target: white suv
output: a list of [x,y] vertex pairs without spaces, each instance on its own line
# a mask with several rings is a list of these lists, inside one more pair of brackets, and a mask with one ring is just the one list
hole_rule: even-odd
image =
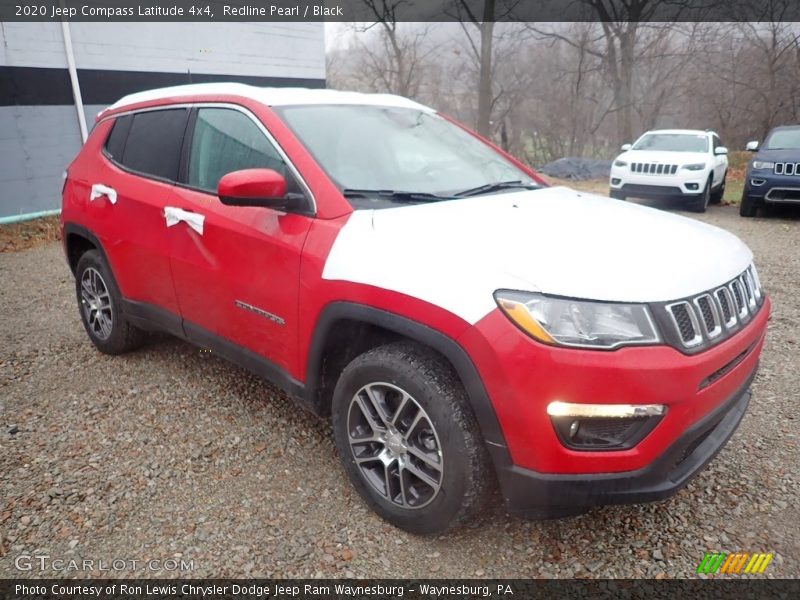
[[628,197],[655,198],[683,198],[689,201],[689,207],[696,212],[704,212],[710,203],[719,203],[723,196],[728,165],[727,148],[723,146],[718,135],[712,131],[670,129],[649,131],[642,135],[633,145],[629,144],[622,145],[623,152],[613,162],[609,179],[611,197],[624,200]]

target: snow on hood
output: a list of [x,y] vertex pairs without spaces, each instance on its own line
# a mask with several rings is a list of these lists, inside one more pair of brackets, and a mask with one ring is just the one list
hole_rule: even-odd
[[355,211],[340,232],[326,262],[322,277],[366,284],[398,292],[433,303],[473,323],[495,308],[492,293],[498,289],[514,289],[587,299],[635,302],[666,301],[689,296],[722,284],[740,274],[752,261],[752,253],[740,239],[725,230],[667,212],[559,187],[392,208]]

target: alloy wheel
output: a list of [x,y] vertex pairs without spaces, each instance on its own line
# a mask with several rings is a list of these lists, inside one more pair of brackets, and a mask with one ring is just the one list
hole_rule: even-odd
[[86,322],[93,335],[102,340],[108,339],[111,334],[113,326],[113,309],[108,288],[99,271],[91,266],[83,271],[81,278],[81,305]]
[[441,488],[444,464],[440,440],[429,416],[419,403],[407,392],[392,384],[381,382],[375,382],[362,387],[353,397],[348,408],[347,425],[348,440],[353,457],[363,476],[380,495],[399,507],[409,509],[418,509],[427,505],[436,498]]

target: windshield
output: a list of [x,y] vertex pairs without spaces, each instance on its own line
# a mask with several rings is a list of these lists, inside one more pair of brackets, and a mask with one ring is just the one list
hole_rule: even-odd
[[704,134],[686,134],[660,133],[658,134],[645,134],[633,145],[632,149],[637,150],[669,151],[678,152],[708,152],[708,137]]
[[[359,105],[306,105],[308,106],[274,107],[335,183],[344,191],[399,191],[433,195],[432,200],[502,182],[514,182],[528,186],[537,185],[530,177],[489,147],[462,129],[436,114],[416,109]],[[425,201],[424,197],[418,196],[416,200]]]
[[771,133],[764,145],[764,149],[800,149],[800,129],[788,129],[786,130],[778,130]]

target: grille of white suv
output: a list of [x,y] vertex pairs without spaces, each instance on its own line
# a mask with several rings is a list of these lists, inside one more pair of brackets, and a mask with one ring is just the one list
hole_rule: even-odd
[[675,174],[678,168],[678,165],[663,164],[657,163],[645,163],[633,162],[631,165],[631,171],[635,173],[649,174],[656,175]]
[[751,266],[739,276],[720,287],[702,293],[690,298],[666,304],[665,309],[669,317],[669,321],[682,345],[688,349],[705,344],[712,344],[722,340],[735,329],[748,322],[759,309],[763,302],[763,295],[754,270]]
[[776,162],[774,166],[774,174],[779,175],[789,175],[787,176],[795,175],[800,176],[800,163],[792,163]]

